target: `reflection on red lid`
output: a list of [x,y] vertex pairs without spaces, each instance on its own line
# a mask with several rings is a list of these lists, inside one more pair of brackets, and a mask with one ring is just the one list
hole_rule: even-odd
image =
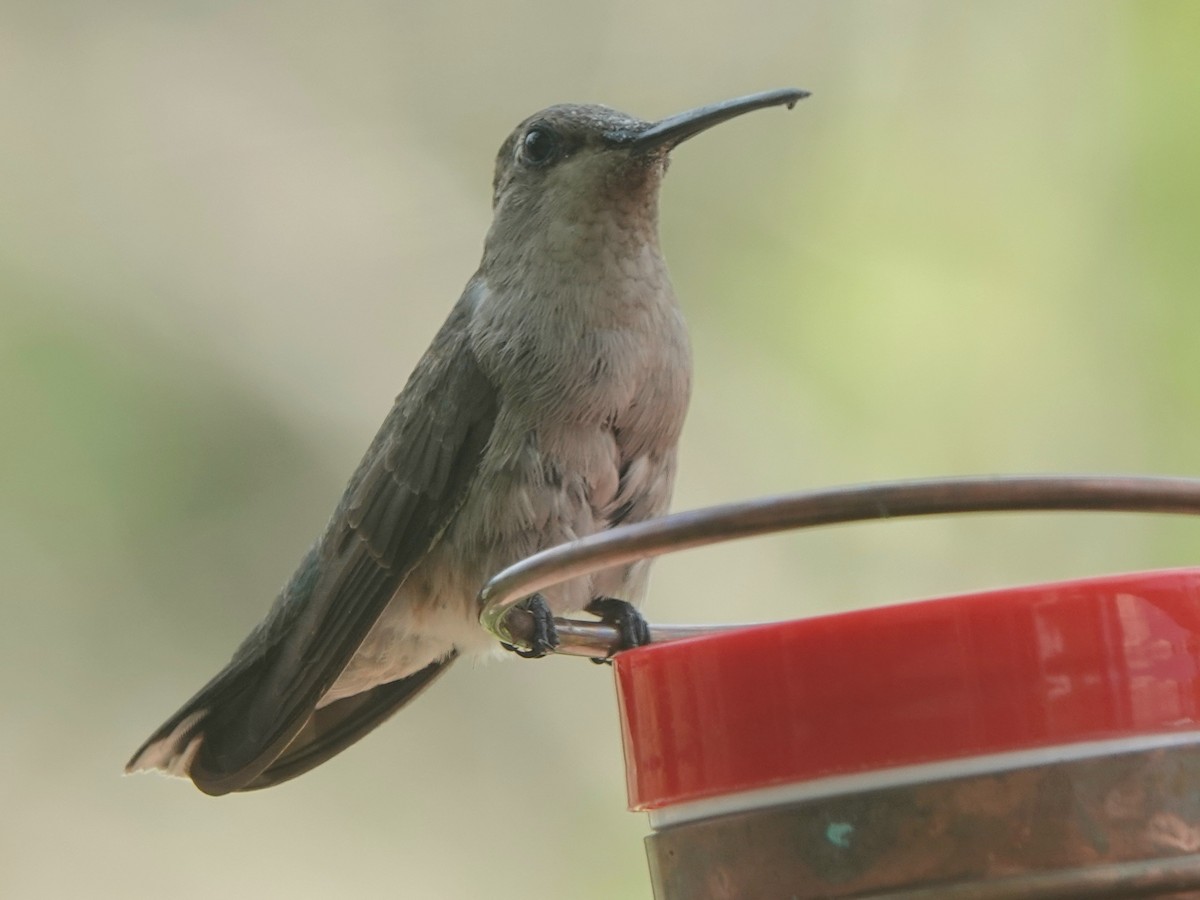
[[647,809],[749,789],[884,768],[1046,746],[1200,728],[1200,569],[1184,569],[1047,584],[863,610],[761,626],[620,653],[615,664],[631,809]]

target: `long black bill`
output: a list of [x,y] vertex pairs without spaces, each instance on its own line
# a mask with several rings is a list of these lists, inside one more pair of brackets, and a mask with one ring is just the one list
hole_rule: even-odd
[[808,91],[796,89],[778,89],[711,104],[671,116],[651,125],[648,129],[621,141],[634,152],[643,152],[660,147],[672,148],[699,133],[725,121],[755,110],[782,105],[790,109],[799,101],[810,95]]

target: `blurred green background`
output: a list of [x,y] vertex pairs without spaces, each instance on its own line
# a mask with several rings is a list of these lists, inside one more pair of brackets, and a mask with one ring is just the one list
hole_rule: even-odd
[[[0,650],[4,686],[0,896],[648,898],[640,815],[627,813],[610,672],[573,659],[458,666],[426,696],[353,750],[297,781],[264,793],[211,800],[180,781],[119,775],[132,749],[226,660],[319,530],[392,398],[475,266],[489,216],[491,164],[501,139],[526,114],[556,101],[601,101],[649,118],[750,91],[795,84],[815,93],[793,112],[759,112],[680,148],[663,194],[663,241],[694,335],[697,376],[675,507],[685,508],[778,491],[891,478],[975,473],[1100,471],[1200,475],[1200,303],[1200,6],[1190,3],[579,2],[455,5],[440,3],[5,3],[0,14],[0,563],[6,595]],[[1198,525],[1163,518],[1059,515],[897,522],[755,540],[668,558],[658,565],[649,614],[660,621],[764,620],[1024,581],[1198,562]]]

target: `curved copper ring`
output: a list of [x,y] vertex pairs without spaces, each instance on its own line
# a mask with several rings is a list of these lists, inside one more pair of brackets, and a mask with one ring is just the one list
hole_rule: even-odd
[[[487,582],[479,596],[481,624],[503,642],[524,646],[532,627],[532,616],[513,607],[528,596],[548,586],[612,566],[710,544],[788,530],[859,521],[941,514],[1011,511],[1089,511],[1200,514],[1200,479],[1130,476],[1073,476],[976,477],[879,483],[767,497],[678,513],[637,524],[621,526],[537,553],[501,571]],[[595,657],[607,655],[617,642],[616,630],[603,623],[558,619],[559,653]],[[652,642],[672,640],[735,627],[731,625],[651,625]]]

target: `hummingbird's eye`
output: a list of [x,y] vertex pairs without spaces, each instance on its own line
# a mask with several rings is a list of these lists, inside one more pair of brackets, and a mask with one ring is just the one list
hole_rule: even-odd
[[521,162],[531,166],[543,166],[551,162],[557,154],[559,146],[559,140],[556,133],[543,126],[530,128],[526,133],[521,143]]

